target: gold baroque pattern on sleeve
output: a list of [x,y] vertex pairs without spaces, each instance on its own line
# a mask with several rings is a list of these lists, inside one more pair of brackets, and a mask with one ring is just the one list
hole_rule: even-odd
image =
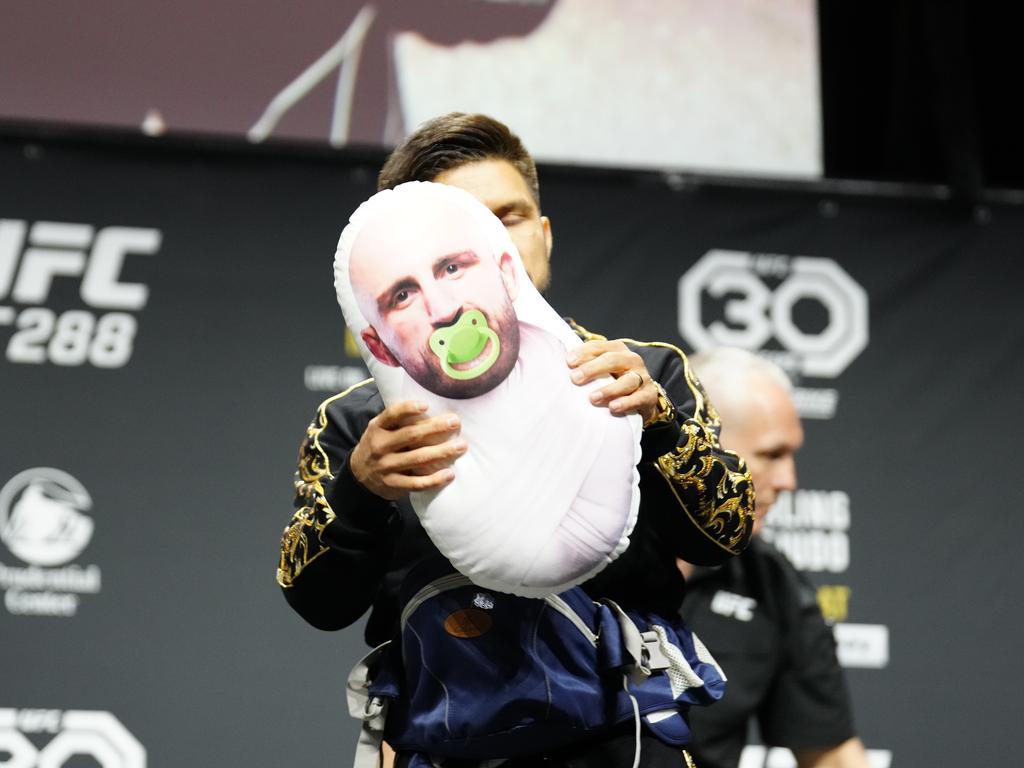
[[[686,441],[658,459],[656,464],[682,508],[702,533],[731,554],[738,554],[749,539],[749,531],[753,523],[754,501],[753,485],[744,463],[735,453],[720,448],[717,437],[720,424],[719,415],[692,370],[685,354],[676,346],[662,342],[641,342],[631,339],[622,339],[625,343],[640,346],[664,348],[674,353],[682,364],[686,383],[695,401],[694,414],[681,424],[681,435]],[[734,457],[737,470],[732,470],[722,455]]]
[[278,584],[285,589],[291,587],[304,568],[328,549],[322,540],[323,530],[337,517],[327,500],[323,484],[325,480],[333,479],[329,458],[319,442],[319,438],[327,424],[326,406],[372,380],[368,379],[330,398],[320,405],[317,417],[309,426],[299,451],[298,466],[295,475],[295,489],[297,498],[303,501],[282,534],[280,559],[276,577]]
[[[706,536],[732,554],[739,554],[746,540],[754,503],[753,488],[748,473],[731,469],[724,459],[715,451],[717,443],[706,429],[693,421],[688,421],[681,426],[686,442],[657,460],[658,469],[669,485],[684,511]],[[746,469],[740,460],[739,470]]]

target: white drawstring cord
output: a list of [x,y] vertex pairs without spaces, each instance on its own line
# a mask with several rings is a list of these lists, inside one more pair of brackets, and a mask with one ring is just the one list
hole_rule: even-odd
[[628,685],[628,676],[623,673],[623,687],[631,702],[634,714],[635,732],[635,744],[634,759],[632,768],[639,768],[641,751],[641,726],[639,709],[637,700],[630,691]]

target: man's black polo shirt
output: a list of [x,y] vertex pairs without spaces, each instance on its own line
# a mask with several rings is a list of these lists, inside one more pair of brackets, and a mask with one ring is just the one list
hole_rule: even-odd
[[725,671],[728,681],[724,698],[712,706],[691,709],[692,750],[699,768],[736,768],[747,739],[748,721],[756,717],[764,744],[794,749],[820,749],[835,746],[855,735],[846,681],[836,658],[834,638],[818,607],[814,587],[771,545],[755,537],[744,553],[716,569],[699,568],[687,585],[687,593],[681,613],[689,627],[696,632]]

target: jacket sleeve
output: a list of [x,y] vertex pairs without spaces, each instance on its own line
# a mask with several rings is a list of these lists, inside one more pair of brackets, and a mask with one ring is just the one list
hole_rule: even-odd
[[382,409],[379,396],[370,379],[322,403],[301,444],[295,478],[295,511],[281,538],[277,580],[289,605],[314,627],[327,630],[339,629],[354,623],[372,605],[393,554],[401,521],[395,505],[369,492],[354,479],[349,466],[349,455],[371,418]]
[[642,479],[642,507],[658,535],[675,556],[700,565],[716,565],[741,552],[749,542],[754,520],[754,488],[743,459],[719,445],[720,422],[716,412],[689,366],[685,354],[673,345],[625,341],[644,357],[651,377],[663,387],[674,411],[673,420],[646,428],[642,441]]

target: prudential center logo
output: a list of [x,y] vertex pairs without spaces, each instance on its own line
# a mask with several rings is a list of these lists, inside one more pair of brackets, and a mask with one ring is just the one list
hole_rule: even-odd
[[0,538],[15,556],[32,565],[43,566],[63,565],[77,557],[89,542],[93,532],[93,521],[83,513],[91,508],[92,501],[86,489],[70,474],[51,468],[35,468],[19,473],[0,490]]
[[23,471],[12,478],[0,490],[0,540],[12,554],[24,562],[28,567],[0,565],[0,589],[5,590],[4,603],[10,613],[69,616],[76,612],[80,593],[99,592],[100,576],[98,565],[84,567],[69,563],[80,555],[92,538],[95,523],[87,513],[92,507],[92,500],[87,490],[76,478],[58,469],[41,467]]

